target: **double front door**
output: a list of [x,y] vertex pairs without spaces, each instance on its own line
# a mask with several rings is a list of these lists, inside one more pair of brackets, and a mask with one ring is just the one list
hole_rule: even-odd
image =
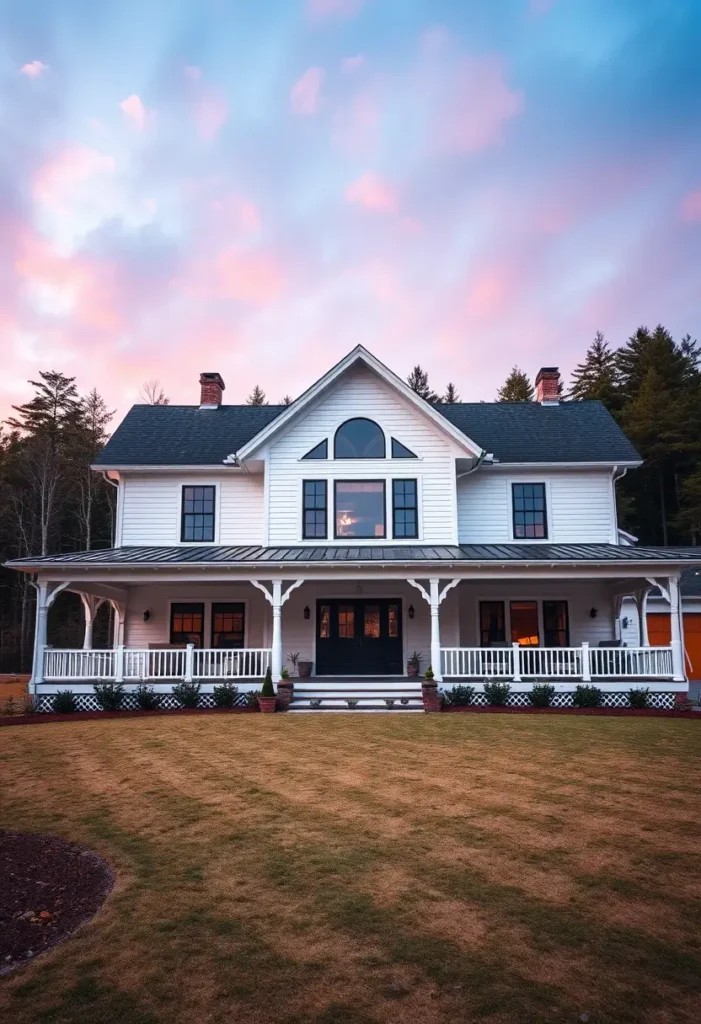
[[402,608],[400,600],[387,599],[323,600],[317,601],[316,675],[403,675]]

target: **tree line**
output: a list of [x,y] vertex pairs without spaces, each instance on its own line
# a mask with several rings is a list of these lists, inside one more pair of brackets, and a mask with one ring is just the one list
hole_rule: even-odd
[[[563,388],[562,401],[602,400],[644,458],[644,464],[618,483],[619,521],[644,544],[701,544],[701,357],[698,346],[688,335],[678,342],[660,325],[653,330],[641,327],[619,349],[613,349],[599,332]],[[104,476],[89,469],[109,435],[113,413],[96,389],[80,396],[74,378],[49,370],[30,383],[34,395],[16,408],[0,430],[0,563],[22,556],[110,547],[114,533],[116,490]],[[35,591],[27,575],[0,568],[0,671],[27,671],[31,665],[34,624]],[[51,610],[50,625],[53,642],[62,646],[81,646],[83,618],[78,597],[65,593]],[[455,385],[449,382],[443,392],[432,389],[427,371],[417,364],[406,379],[410,387],[425,400],[436,404],[460,402]],[[533,401],[535,391],[527,374],[515,366],[497,393],[497,401]],[[141,398],[152,405],[170,402],[158,380],[144,383]],[[103,604],[95,625],[95,642],[106,642],[110,629],[110,608]],[[266,392],[257,384],[246,401],[253,406],[267,404]],[[280,404],[291,404],[287,394]]]

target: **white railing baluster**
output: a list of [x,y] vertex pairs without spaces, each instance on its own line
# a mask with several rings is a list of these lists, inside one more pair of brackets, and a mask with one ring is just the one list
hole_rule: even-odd
[[556,648],[525,647],[514,643],[511,648],[442,648],[444,678],[508,678],[515,682],[541,679],[590,681],[594,679],[637,679],[664,680],[673,676],[671,647],[617,647],[594,648],[585,643],[582,647]]

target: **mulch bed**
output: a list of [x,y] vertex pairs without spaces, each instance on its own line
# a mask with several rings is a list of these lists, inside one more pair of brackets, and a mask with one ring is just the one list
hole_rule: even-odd
[[99,719],[129,718],[163,716],[229,714],[260,714],[259,708],[243,707],[234,708],[181,708],[148,710],[92,711],[78,712],[67,714],[59,714],[52,712],[37,712],[30,715],[0,716],[0,726],[24,725]]
[[701,722],[701,715],[688,711],[681,711],[670,709],[643,709],[606,707],[600,708],[570,708],[498,707],[474,706],[458,706],[441,708],[442,713],[504,714],[589,715],[608,716],[659,717],[696,719]]
[[0,975],[32,959],[58,943],[95,914],[111,890],[114,880],[110,866],[94,852],[54,836],[0,832]]

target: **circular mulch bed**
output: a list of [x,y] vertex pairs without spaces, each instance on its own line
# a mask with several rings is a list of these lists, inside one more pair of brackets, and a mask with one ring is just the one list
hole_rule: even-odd
[[113,887],[113,874],[107,863],[94,852],[53,836],[0,832],[0,974],[32,959],[65,938],[79,926],[94,915]]

